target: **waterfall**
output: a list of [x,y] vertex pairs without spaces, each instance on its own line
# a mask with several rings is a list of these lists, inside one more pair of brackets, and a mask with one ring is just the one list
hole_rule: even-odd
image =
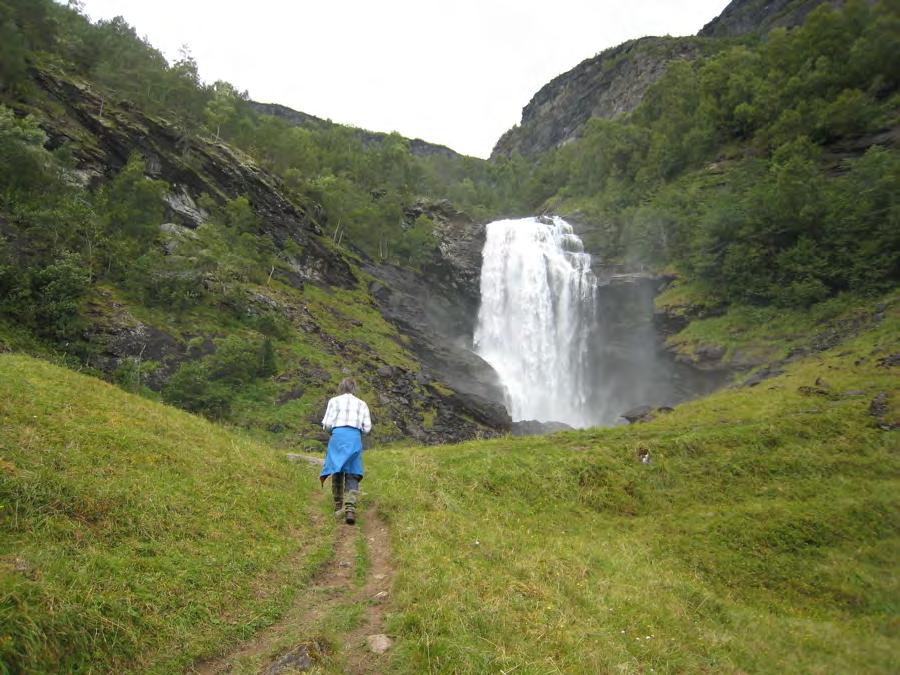
[[488,224],[481,273],[481,301],[474,338],[475,351],[494,367],[506,389],[507,405],[513,420],[558,421],[581,427],[590,425],[597,418],[589,408],[590,378],[588,362],[589,335],[595,320],[596,279],[591,271],[591,257],[570,225],[559,217],[550,220],[533,218],[497,221]]

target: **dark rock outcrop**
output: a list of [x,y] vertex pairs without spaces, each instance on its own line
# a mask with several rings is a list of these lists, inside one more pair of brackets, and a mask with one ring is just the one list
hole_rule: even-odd
[[369,288],[383,315],[410,339],[409,347],[422,362],[427,376],[454,390],[449,399],[462,408],[468,409],[468,414],[488,426],[500,430],[508,430],[511,421],[503,404],[503,390],[492,367],[471,351],[470,346],[474,317],[470,306],[464,299],[452,293],[445,293],[442,287],[433,283],[424,283],[421,276],[409,270],[386,264],[365,263],[363,269],[377,279]]
[[542,422],[535,420],[523,420],[512,423],[511,430],[511,436],[521,436],[544,435],[565,431],[574,430],[570,425],[560,422]]
[[523,110],[521,124],[506,132],[497,143],[490,158],[508,157],[517,152],[526,157],[534,157],[541,153],[564,144],[578,137],[587,121],[592,117],[610,118],[633,111],[640,103],[647,89],[662,76],[672,61],[679,59],[693,59],[701,53],[704,41],[698,38],[647,37],[631,41],[605,51],[557,77],[538,91]]
[[[97,296],[87,304],[86,315],[89,322],[84,335],[85,340],[92,345],[93,351],[87,364],[101,371],[111,374],[127,365],[131,365],[135,377],[141,378],[139,383],[158,391],[167,380],[189,356],[185,345],[173,336],[158,328],[138,320],[104,291],[98,291]],[[155,368],[149,373],[141,373],[141,364],[155,363]]]
[[629,424],[633,424],[641,422],[648,422],[653,420],[660,414],[664,414],[672,412],[674,408],[667,406],[661,406],[641,405],[622,413],[621,417],[626,420]]
[[475,222],[465,213],[457,209],[447,200],[432,201],[420,200],[406,209],[405,217],[411,222],[422,214],[434,221],[437,246],[429,260],[423,267],[423,275],[441,288],[444,295],[451,295],[459,299],[467,308],[466,312],[473,322],[480,300],[480,280],[482,256],[486,235],[486,224]]
[[706,37],[734,37],[754,32],[766,32],[777,27],[791,27],[801,24],[809,13],[818,6],[826,2],[836,7],[844,3],[840,0],[733,0],[720,15],[708,23],[697,34]]
[[196,204],[202,194],[208,195],[219,203],[242,196],[246,197],[259,219],[262,231],[270,236],[277,247],[283,248],[290,239],[304,251],[296,263],[309,280],[345,288],[356,287],[357,280],[346,260],[326,246],[319,236],[322,230],[316,216],[283,196],[279,179],[260,168],[251,158],[230,146],[183,133],[169,121],[147,115],[123,102],[112,104],[87,85],[57,75],[49,69],[32,71],[33,81],[60,105],[66,114],[41,116],[40,123],[49,138],[49,147],[54,148],[67,143],[73,151],[79,174],[88,182],[97,182],[114,177],[136,151],[144,157],[149,175],[164,180],[172,186],[172,193],[168,196],[169,220],[188,227],[196,227],[205,220],[207,214]]

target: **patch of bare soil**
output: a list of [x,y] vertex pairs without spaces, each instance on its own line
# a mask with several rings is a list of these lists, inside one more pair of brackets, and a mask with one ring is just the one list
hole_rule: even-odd
[[[299,592],[292,605],[278,622],[260,632],[253,639],[220,658],[196,664],[188,671],[200,675],[217,675],[225,673],[254,672],[269,675],[304,671],[319,663],[327,667],[340,666],[340,672],[355,674],[370,674],[382,672],[384,662],[390,654],[374,654],[367,645],[367,636],[384,632],[384,607],[389,596],[393,575],[389,556],[388,529],[373,507],[362,510],[355,526],[341,524],[337,526],[333,557],[318,571],[307,588]],[[339,637],[339,646],[333,650],[321,637],[321,627],[329,615],[342,607],[360,605],[363,609],[352,629]],[[365,537],[368,562],[364,583],[360,586],[355,568],[357,564],[357,539],[360,535]]]

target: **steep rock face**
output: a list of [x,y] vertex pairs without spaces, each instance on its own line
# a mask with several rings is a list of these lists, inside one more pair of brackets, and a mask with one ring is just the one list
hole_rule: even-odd
[[[148,175],[166,181],[172,188],[164,197],[167,209],[156,244],[168,256],[179,256],[202,236],[195,230],[211,216],[201,207],[203,194],[222,204],[236,197],[246,197],[258,218],[261,233],[269,235],[284,262],[272,276],[283,284],[238,286],[227,296],[219,295],[214,311],[222,311],[222,320],[206,314],[202,326],[165,312],[146,312],[139,301],[109,284],[92,288],[84,307],[84,362],[118,381],[159,391],[183,364],[217,353],[220,340],[235,331],[234,316],[247,321],[274,314],[284,323],[283,350],[292,342],[317,357],[287,358],[271,380],[271,401],[261,402],[260,413],[245,411],[238,423],[281,435],[283,442],[315,448],[323,440],[318,426],[323,410],[318,410],[332,390],[335,378],[353,372],[373,395],[371,403],[381,441],[412,439],[429,443],[457,442],[505,431],[510,425],[504,408],[492,400],[489,385],[468,386],[466,372],[483,377],[482,363],[471,364],[461,371],[455,365],[458,354],[440,344],[433,346],[422,331],[423,344],[385,333],[371,316],[364,314],[365,323],[349,314],[371,308],[376,315],[380,303],[360,286],[359,269],[321,235],[326,216],[316,204],[297,203],[286,195],[279,180],[238,150],[195,134],[184,134],[170,121],[144,114],[126,102],[105,100],[87,83],[48,69],[33,70],[34,90],[13,105],[18,114],[33,114],[47,135],[49,148],[68,147],[74,161],[73,177],[86,186],[97,186],[115,177],[134,152],[143,156]],[[448,227],[450,219],[467,220],[447,205],[431,209],[439,228]],[[398,287],[417,289],[437,284],[414,275],[397,282]],[[337,289],[355,300],[348,314],[336,293],[333,305],[327,298]],[[393,338],[404,346],[385,354],[378,341]],[[466,312],[447,308],[446,325],[455,325]],[[15,230],[0,216],[0,231]],[[454,273],[444,266],[444,280]],[[386,318],[396,318],[385,308]]]
[[471,350],[471,341],[480,300],[481,257],[485,239],[485,225],[474,221],[447,201],[430,202],[422,200],[409,207],[405,216],[411,221],[424,214],[435,223],[436,246],[430,258],[419,273],[392,265],[367,262],[362,269],[377,279],[370,286],[370,291],[378,303],[382,314],[410,339],[410,348],[422,362],[428,376],[455,389],[454,401],[475,411],[474,417],[486,425],[505,431],[509,429],[511,420],[502,402],[504,398],[502,387],[493,368]]
[[56,75],[47,69],[33,72],[33,79],[66,113],[42,117],[41,123],[53,148],[67,143],[73,150],[82,178],[91,183],[111,178],[124,166],[131,154],[138,152],[145,158],[148,173],[169,183],[173,189],[166,199],[172,221],[190,227],[197,227],[207,217],[196,201],[205,193],[221,203],[240,196],[247,197],[264,230],[280,249],[291,239],[304,250],[295,262],[301,281],[315,281],[346,288],[354,287],[358,280],[345,260],[323,244],[317,216],[284,197],[278,179],[259,168],[250,158],[227,145],[184,135],[169,121],[152,117],[126,105],[112,106],[88,86]]
[[[470,313],[477,310],[480,299],[480,281],[482,254],[486,236],[485,224],[473,221],[467,214],[457,209],[447,200],[432,201],[420,200],[406,210],[406,218],[411,222],[423,214],[434,222],[437,245],[428,263],[424,266],[423,274],[444,290],[445,295],[449,294],[465,305]],[[469,319],[474,322],[474,315]]]
[[776,27],[791,27],[801,24],[809,13],[819,5],[827,2],[834,6],[842,5],[844,0],[733,0],[720,15],[705,25],[696,38],[650,37],[634,40],[604,51],[554,79],[540,90],[523,110],[520,124],[506,132],[498,141],[491,155],[492,159],[509,156],[516,152],[526,157],[533,157],[577,138],[586,122],[592,117],[610,118],[633,111],[640,103],[647,89],[659,79],[674,59],[694,59],[705,49],[714,48],[708,38],[729,38],[757,31],[765,32]]
[[523,110],[521,124],[508,131],[500,138],[491,155],[492,159],[507,157],[516,152],[526,157],[531,157],[574,140],[590,117],[610,118],[633,111],[640,103],[646,90],[659,79],[674,59],[694,59],[701,51],[704,41],[697,38],[648,37],[627,42],[584,61],[573,69],[559,76],[543,87]]
[[492,367],[470,349],[480,300],[480,281],[482,250],[485,242],[485,225],[474,221],[446,200],[435,201],[421,200],[406,208],[406,219],[410,222],[423,215],[434,221],[436,246],[420,272],[366,260],[362,268],[377,280],[369,288],[383,315],[410,339],[409,346],[423,364],[425,375],[454,389],[453,403],[468,408],[471,416],[487,426],[504,431],[510,430],[511,419],[503,404],[504,394],[498,377]]
[[452,294],[444,294],[438,286],[424,282],[420,276],[410,271],[390,265],[368,264],[363,269],[379,280],[370,284],[370,291],[377,301],[382,312],[402,333],[410,338],[409,347],[423,363],[425,376],[453,389],[450,402],[465,410],[480,423],[501,431],[510,429],[511,420],[503,404],[503,392],[498,378],[490,365],[470,350],[472,316]]
[[[325,130],[342,125],[278,104],[249,101],[250,107],[258,113],[269,115],[279,118],[294,126],[317,130]],[[407,139],[411,153],[416,156],[425,157],[436,155],[444,156],[450,158],[462,158],[460,154],[445,146],[431,143],[418,138]],[[385,133],[371,131],[353,127],[353,132],[365,146],[383,142],[389,135]]]
[[706,37],[733,37],[757,31],[765,32],[777,27],[791,27],[801,24],[809,13],[819,5],[829,1],[832,6],[838,6],[844,3],[840,0],[733,0],[720,15],[707,24],[697,34]]

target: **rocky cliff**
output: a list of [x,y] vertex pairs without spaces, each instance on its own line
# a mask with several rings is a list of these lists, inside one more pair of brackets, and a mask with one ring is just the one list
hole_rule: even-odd
[[809,13],[819,5],[829,1],[834,7],[843,4],[842,0],[733,0],[720,15],[708,23],[697,34],[706,37],[733,37],[757,31],[765,32],[777,27],[791,27],[801,24]]
[[703,51],[705,40],[698,38],[649,37],[627,42],[586,60],[571,70],[557,77],[538,91],[523,110],[520,124],[506,132],[497,143],[490,158],[507,157],[516,152],[526,157],[534,157],[545,151],[561,146],[577,137],[586,122],[592,117],[610,118],[633,111],[641,101],[646,90],[659,79],[673,60],[694,58]]
[[[355,374],[370,401],[379,441],[413,438],[426,443],[454,442],[506,432],[510,421],[490,378],[491,368],[448,339],[438,340],[436,326],[452,326],[471,314],[473,261],[453,258],[463,232],[475,225],[446,204],[416,206],[436,221],[448,253],[435,248],[434,277],[426,279],[406,270],[383,269],[337,248],[322,232],[328,218],[319,206],[288,194],[277,177],[264,170],[244,153],[201,134],[185,134],[168,120],[148,115],[126,102],[101,97],[90,84],[44,66],[30,73],[34,86],[13,105],[17,115],[32,114],[47,135],[49,148],[65,148],[72,158],[72,179],[96,189],[116,176],[134,152],[144,157],[147,176],[167,183],[166,215],[154,245],[165,256],[190,261],[194,251],[203,247],[209,228],[223,227],[212,212],[238,197],[245,197],[257,217],[259,242],[270,242],[274,263],[265,283],[227,281],[196,274],[197,283],[208,287],[203,304],[183,310],[143,305],[141,298],[110,282],[92,288],[84,304],[83,363],[110,378],[159,391],[183,365],[214,356],[229,336],[262,340],[258,322],[275,320],[279,327],[276,348],[277,373],[240,393],[229,421],[272,434],[285,445],[314,448],[323,440],[318,425],[325,401],[341,376]],[[436,291],[427,297],[419,291],[430,288]],[[446,283],[446,295],[436,289]]]
[[485,225],[474,221],[447,201],[421,200],[407,208],[406,217],[411,222],[423,214],[435,223],[435,246],[421,272],[367,260],[362,269],[376,279],[368,286],[381,311],[410,340],[409,347],[423,363],[423,374],[446,383],[455,390],[454,400],[470,406],[478,420],[492,428],[508,430],[511,422],[508,412],[499,402],[504,399],[502,387],[492,367],[470,349],[480,301],[481,254],[485,239]]
[[[292,125],[314,130],[325,130],[342,125],[278,104],[250,101],[249,104],[257,113],[274,116],[287,122]],[[406,139],[411,153],[416,156],[425,157],[436,155],[452,158],[463,158],[460,154],[445,146],[431,143],[417,138],[415,139]],[[364,146],[383,142],[389,134],[351,127],[354,133]]]
[[720,15],[703,27],[696,38],[648,37],[630,41],[606,50],[558,76],[542,88],[523,109],[520,124],[506,132],[498,141],[490,158],[508,157],[515,152],[531,158],[577,138],[586,122],[592,117],[610,118],[633,111],[640,103],[647,89],[659,79],[674,59],[694,59],[705,50],[715,49],[715,38],[733,37],[756,31],[766,31],[779,26],[788,27],[800,24],[813,9],[825,1],[838,6],[843,0],[733,0]]

